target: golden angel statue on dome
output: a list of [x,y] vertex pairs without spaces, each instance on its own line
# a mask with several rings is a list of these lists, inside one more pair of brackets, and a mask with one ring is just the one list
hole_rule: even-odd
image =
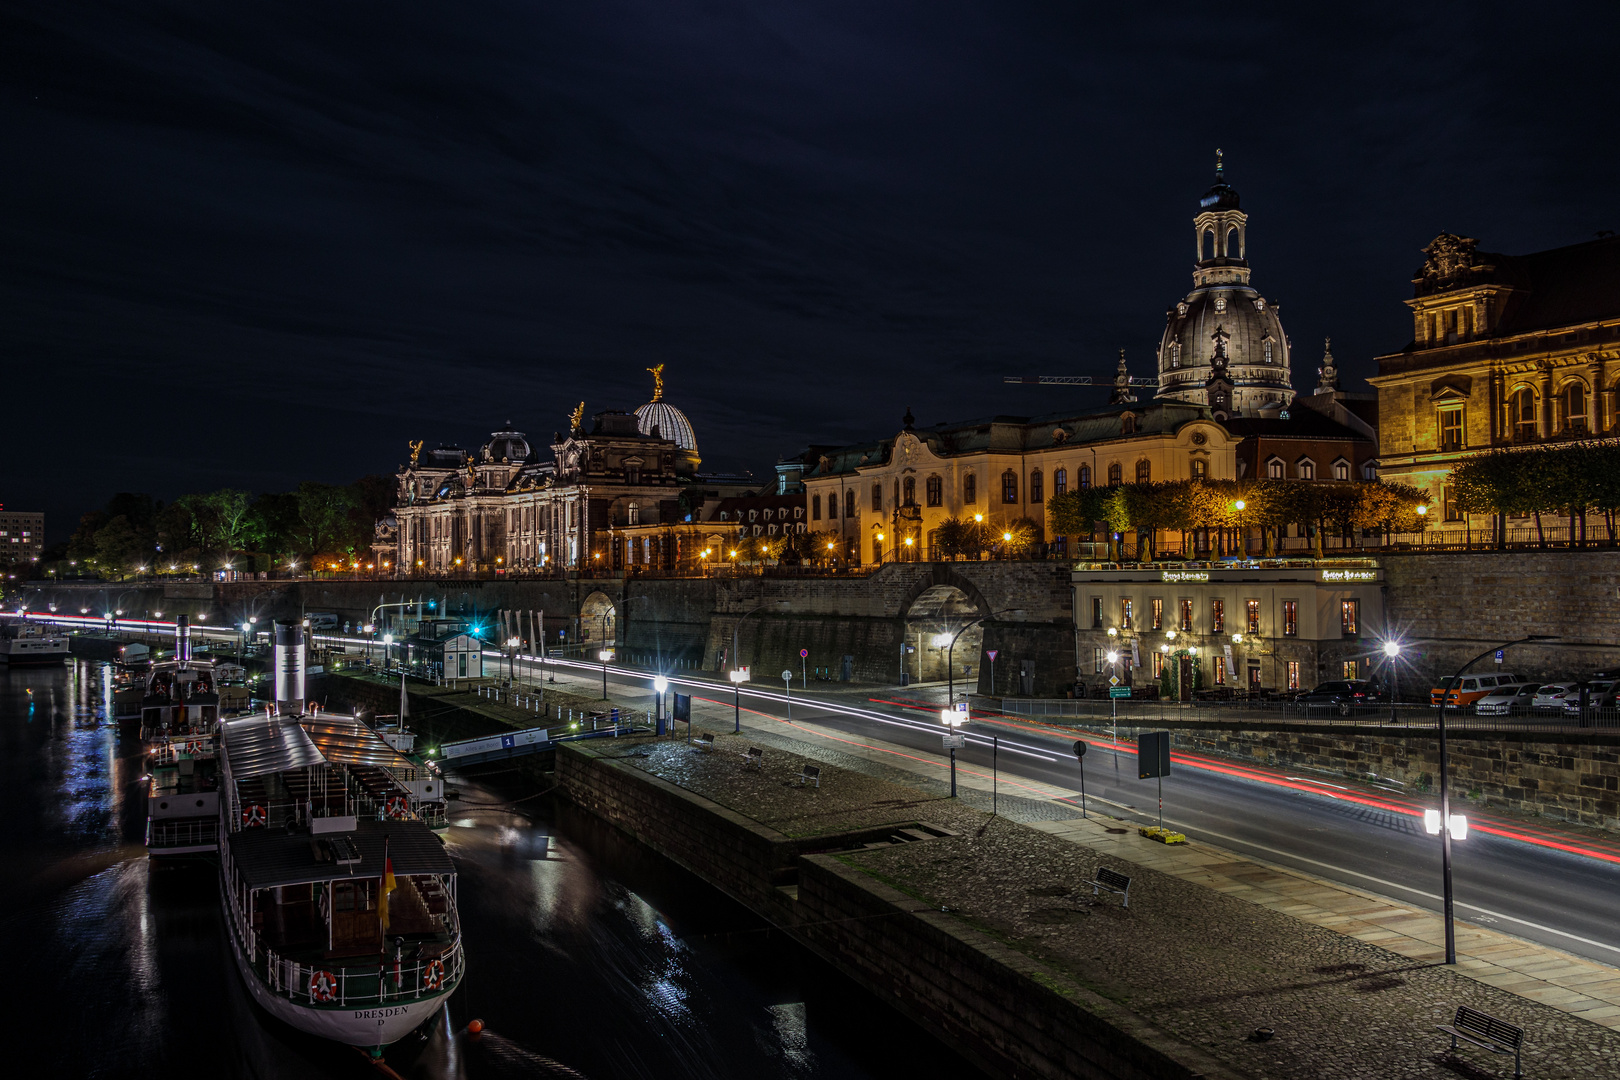
[[653,402],[661,401],[664,387],[663,372],[666,366],[663,362],[656,365],[656,366],[644,369],[653,375],[655,382],[655,390],[652,399]]
[[582,431],[583,419],[585,408],[585,404],[582,400],[570,415],[570,433]]
[[410,460],[410,464],[413,468],[417,466],[420,452],[424,444],[422,439],[407,442],[411,452]]

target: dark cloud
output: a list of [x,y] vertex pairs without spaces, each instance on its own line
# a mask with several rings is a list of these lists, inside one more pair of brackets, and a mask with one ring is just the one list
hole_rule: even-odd
[[1065,407],[1077,397],[1001,386],[1003,374],[1108,372],[1119,347],[1146,373],[1169,305],[1189,288],[1192,212],[1220,145],[1245,200],[1256,286],[1282,304],[1303,385],[1328,333],[1352,377],[1410,336],[1404,300],[1419,248],[1439,230],[1463,231],[1510,253],[1577,242],[1613,226],[1612,9],[1510,5],[1297,6],[740,3],[625,0],[619,3],[343,4],[33,3],[0,12],[0,226],[6,401],[12,443],[0,500],[53,514],[52,533],[118,488],[172,494],[226,483],[265,489],[392,468],[410,437],[470,442],[508,418],[543,441],[581,397],[591,410],[645,401],[649,364],[668,362],[671,398],[692,416],[709,466],[764,470],[799,444],[883,433],[909,405],[921,421]]

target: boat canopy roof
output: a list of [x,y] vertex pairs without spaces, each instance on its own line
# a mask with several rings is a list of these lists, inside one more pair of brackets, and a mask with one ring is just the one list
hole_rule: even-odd
[[415,766],[391,747],[373,730],[357,719],[344,716],[318,715],[301,718],[300,725],[318,751],[327,761],[349,765],[376,766],[393,770],[413,770]]
[[[454,875],[456,871],[443,842],[423,822],[411,820],[393,821],[358,820],[355,831],[314,835],[303,831],[291,832],[278,828],[255,828],[230,833],[227,839],[231,860],[239,877],[251,890],[348,878],[380,878],[384,873],[385,846],[396,875]],[[339,863],[333,854],[347,850],[359,855],[358,863]],[[345,849],[345,840],[353,849]]]
[[225,722],[221,725],[223,746],[228,757],[231,775],[236,780],[324,764],[326,760],[296,719],[258,715],[252,717]]

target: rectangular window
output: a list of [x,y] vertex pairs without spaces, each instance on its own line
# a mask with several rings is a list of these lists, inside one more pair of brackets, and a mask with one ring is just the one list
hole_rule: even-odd
[[1003,472],[1003,504],[1016,504],[1018,500],[1018,478],[1016,473],[1011,470]]
[[882,512],[882,488],[880,483],[873,483],[871,489],[871,509],[875,512]]
[[874,538],[873,543],[873,563],[881,563],[883,560],[883,544],[881,540]]
[[821,496],[817,494],[812,496],[811,507],[811,514],[812,520],[821,520]]
[[1297,636],[1298,600],[1284,600],[1282,604],[1283,612],[1283,636]]
[[1159,678],[1162,674],[1164,665],[1164,655],[1156,651],[1151,654],[1152,658],[1152,674],[1155,679]]
[[1096,647],[1094,651],[1094,660],[1095,664],[1094,671],[1095,674],[1101,674],[1105,672],[1106,658],[1106,650],[1102,647]]
[[1184,598],[1179,601],[1179,629],[1183,632],[1191,632],[1193,628],[1193,600]]
[[1037,470],[1031,473],[1029,480],[1029,502],[1034,503],[1042,503],[1044,499],[1044,483],[1042,471]]
[[1460,407],[1441,410],[1439,416],[1440,451],[1459,451],[1463,448],[1464,410]]
[[1349,680],[1356,679],[1358,666],[1357,661],[1352,659],[1343,661],[1342,666],[1342,678]]
[[1300,661],[1288,661],[1286,665],[1287,677],[1287,689],[1292,690],[1296,690],[1300,689]]
[[1457,505],[1454,486],[1447,484],[1442,486],[1442,501],[1443,517],[1446,522],[1458,522],[1462,520],[1462,514]]
[[1150,601],[1150,608],[1151,630],[1157,631],[1163,629],[1163,602],[1162,598],[1152,598]]
[[1251,662],[1248,671],[1248,686],[1251,691],[1259,691],[1262,687],[1260,669],[1259,665]]
[[1341,601],[1341,631],[1346,636],[1353,636],[1359,634],[1359,600],[1353,599],[1346,599]]
[[1123,629],[1131,629],[1133,624],[1133,601],[1129,598],[1122,598],[1121,603],[1121,625]]
[[927,505],[931,507],[937,507],[942,505],[942,478],[938,476],[930,476],[926,481],[925,489]]
[[1260,624],[1261,601],[1257,599],[1249,599],[1245,601],[1247,620],[1247,632],[1251,634],[1260,634]]
[[1103,628],[1103,597],[1091,597],[1092,615],[1092,627],[1099,629]]
[[1212,633],[1224,633],[1224,599],[1211,599]]
[[970,473],[965,476],[963,480],[963,500],[965,504],[974,504],[976,501],[976,476]]
[[1224,656],[1216,656],[1214,659],[1214,683],[1217,685],[1225,685],[1227,672],[1226,661]]

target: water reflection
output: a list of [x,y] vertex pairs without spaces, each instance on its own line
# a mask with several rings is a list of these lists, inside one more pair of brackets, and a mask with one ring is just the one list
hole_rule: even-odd
[[[432,1080],[518,1076],[795,1078],[964,1073],[958,1063],[924,1035],[719,894],[589,818],[544,816],[535,780],[516,774],[465,784],[448,841],[460,868],[459,895],[470,975],[444,1012],[387,1056],[403,1076]],[[42,1076],[377,1077],[356,1053],[303,1035],[272,1020],[254,1005],[232,967],[218,908],[216,870],[211,864],[151,865],[144,856],[144,791],[139,746],[117,738],[105,668],[80,662],[56,670],[0,671],[0,829],[15,886],[2,921],[16,955],[0,997],[8,1027],[50,1051]],[[474,1016],[489,1026],[476,1040],[465,1031]]]

